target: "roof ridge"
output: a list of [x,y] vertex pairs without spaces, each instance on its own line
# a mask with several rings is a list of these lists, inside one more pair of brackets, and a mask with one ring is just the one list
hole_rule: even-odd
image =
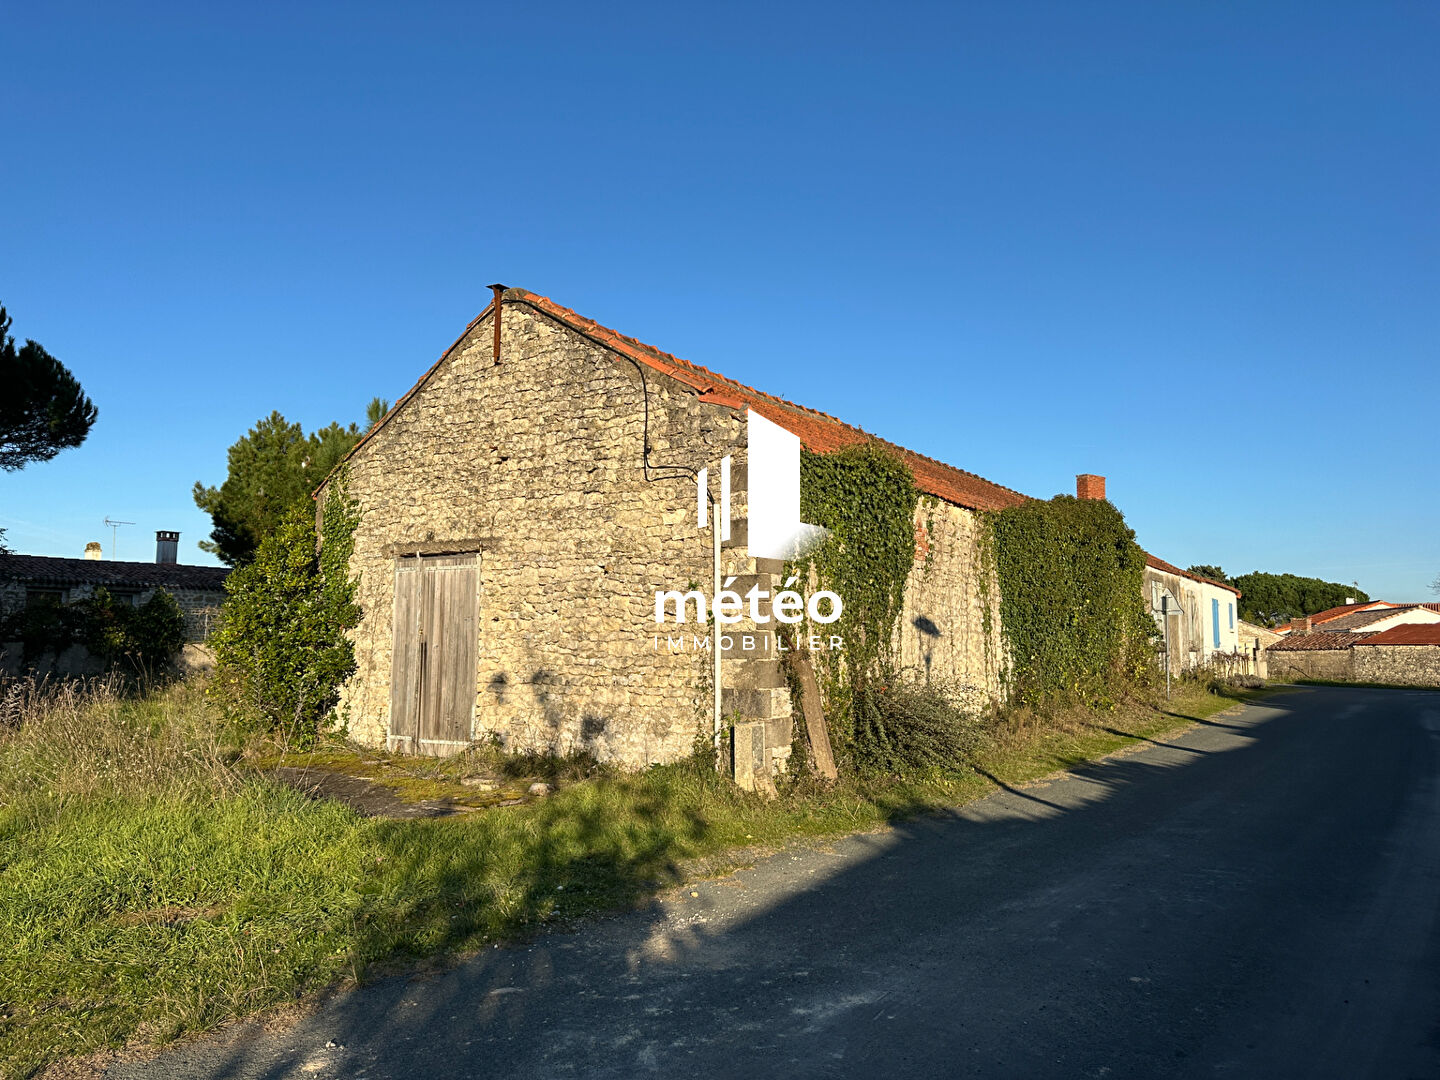
[[[697,363],[682,358],[607,327],[545,296],[518,287],[506,290],[506,296],[526,303],[551,316],[580,323],[587,333],[602,339],[613,338],[645,353],[652,358],[713,379],[717,385],[699,389],[704,393],[714,390],[732,389],[747,393],[780,407],[823,419],[915,459],[982,483],[1023,501],[1031,498],[1017,490],[990,480],[977,473],[960,468],[937,458],[919,452],[867,431],[836,416],[759,389]],[[959,501],[938,492],[926,492],[951,501]]]

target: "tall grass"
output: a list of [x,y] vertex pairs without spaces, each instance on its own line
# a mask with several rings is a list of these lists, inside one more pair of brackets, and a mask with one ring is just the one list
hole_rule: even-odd
[[[714,870],[734,863],[736,848],[778,846],[798,836],[830,835],[870,827],[927,807],[965,801],[991,788],[975,771],[936,772],[907,778],[861,777],[831,788],[801,782],[772,804],[738,790],[698,759],[633,774],[568,772],[572,782],[541,802],[436,820],[364,820],[337,803],[312,801],[247,769],[237,747],[229,744],[197,685],[175,685],[138,697],[104,681],[80,685],[25,685],[5,699],[15,704],[0,732],[0,1076],[27,1076],[54,1059],[136,1039],[163,1040],[293,999],[316,988],[362,978],[368,970],[441,951],[462,950],[635,900],[685,876],[687,860],[708,858]],[[1089,727],[1084,752],[1099,754],[1179,721],[1153,711]],[[1031,757],[1017,740],[993,769],[1011,780],[1053,768],[1058,746],[1037,739]]]

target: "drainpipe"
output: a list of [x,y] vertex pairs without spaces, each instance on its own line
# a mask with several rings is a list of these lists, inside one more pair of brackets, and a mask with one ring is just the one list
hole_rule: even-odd
[[720,508],[711,500],[712,563],[713,577],[711,594],[713,715],[713,741],[716,754],[716,771],[723,771],[724,766],[720,759],[722,715],[720,624],[714,613],[714,605],[721,589],[721,525],[719,519]]

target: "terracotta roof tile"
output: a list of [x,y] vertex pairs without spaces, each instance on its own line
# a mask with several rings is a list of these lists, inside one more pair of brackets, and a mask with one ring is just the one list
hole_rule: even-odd
[[1417,607],[1419,605],[1396,605],[1390,607],[1361,611],[1328,619],[1320,628],[1323,632],[1333,632],[1358,630]]
[[1362,603],[1337,606],[1311,615],[1312,625],[1331,620],[1338,617],[1381,608],[1394,608],[1402,606],[1384,601],[1371,601]]
[[1429,624],[1413,624],[1397,626],[1385,631],[1366,636],[1362,643],[1368,645],[1440,645],[1440,622]]
[[1213,580],[1184,570],[1153,555],[1146,553],[1147,565],[1154,569],[1164,572],[1213,585],[1231,592],[1239,598],[1242,594],[1239,589],[1231,585]]
[[1267,651],[1320,651],[1343,650],[1364,639],[1379,636],[1363,633],[1313,631],[1306,633],[1291,633],[1277,642],[1268,646]]

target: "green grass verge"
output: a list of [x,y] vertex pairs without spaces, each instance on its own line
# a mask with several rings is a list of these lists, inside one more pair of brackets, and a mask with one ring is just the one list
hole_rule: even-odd
[[957,803],[1106,754],[1221,710],[1235,701],[1190,688],[1166,708],[1128,706],[1107,714],[1012,720],[977,763],[980,772],[846,783],[828,791],[800,785],[770,804],[746,795],[693,762],[575,782],[540,802],[439,820],[363,820],[337,804],[311,801],[240,768],[214,737],[195,689],[180,687],[144,700],[56,708],[0,742],[0,1075],[29,1076],[51,1061],[137,1040],[158,1042],[281,1004],[322,987],[364,978],[366,971],[523,935],[547,924],[623,906],[683,879],[687,861],[704,859],[711,873],[800,838],[835,836]]

